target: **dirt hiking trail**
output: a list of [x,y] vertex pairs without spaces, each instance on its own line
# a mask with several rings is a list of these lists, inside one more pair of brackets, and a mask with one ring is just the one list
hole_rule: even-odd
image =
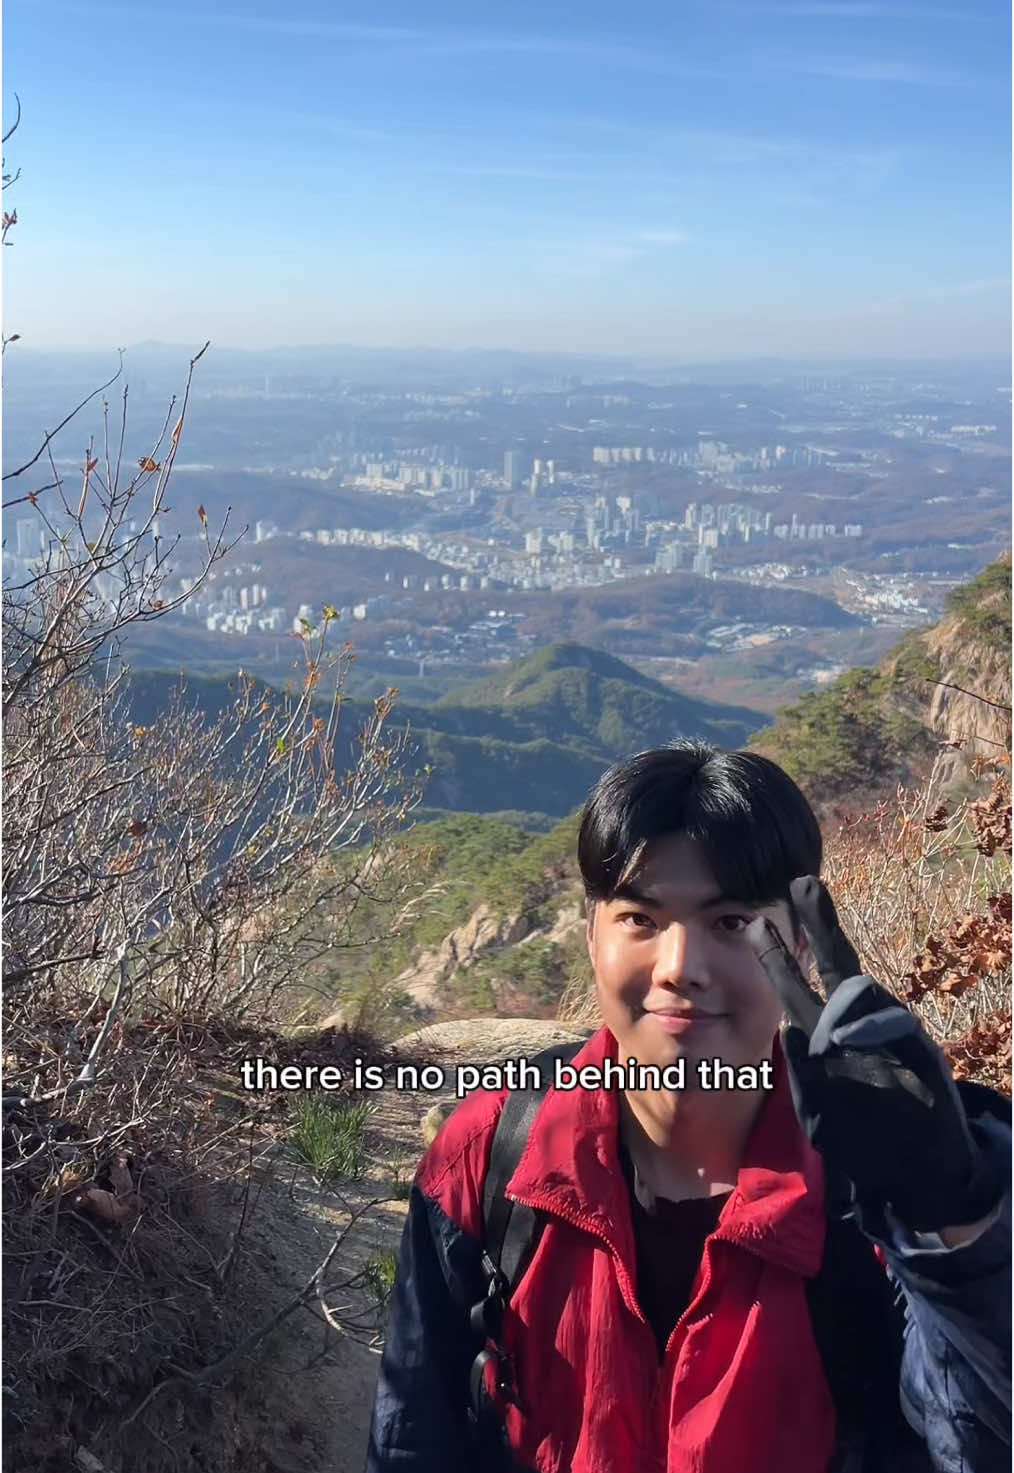
[[[380,1353],[325,1329],[319,1319],[302,1309],[288,1317],[233,1387],[211,1393],[215,1403],[211,1426],[187,1448],[184,1426],[163,1429],[181,1467],[254,1473],[363,1473]],[[361,1180],[339,1186],[341,1198],[353,1211],[390,1191],[393,1177],[410,1183],[424,1148],[420,1123],[435,1103],[455,1103],[453,1077],[455,1065],[496,1063],[514,1057],[530,1057],[554,1043],[588,1037],[588,1031],[539,1020],[480,1019],[434,1025],[406,1036],[395,1045],[399,1052],[419,1049],[443,1067],[450,1086],[438,1092],[378,1090],[366,1134],[367,1168]],[[277,1171],[262,1186],[245,1244],[254,1303],[249,1304],[250,1325],[265,1322],[305,1286],[350,1215],[332,1192],[319,1193],[304,1177],[288,1182]],[[408,1203],[394,1199],[372,1209],[355,1227],[335,1258],[344,1278],[384,1248],[397,1252]],[[369,1292],[356,1285],[341,1302],[353,1313],[369,1306]]]

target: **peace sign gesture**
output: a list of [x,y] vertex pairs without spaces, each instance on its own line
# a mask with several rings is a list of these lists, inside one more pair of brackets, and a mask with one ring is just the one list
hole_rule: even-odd
[[857,953],[842,932],[831,896],[819,879],[809,875],[792,881],[790,896],[804,928],[828,997],[823,998],[808,984],[773,924],[760,917],[745,932],[790,1018],[782,1040],[795,1108],[803,1130],[831,1167],[851,1180],[858,1202],[880,1208],[887,1203],[905,1226],[919,1231],[975,1222],[996,1203],[1000,1187],[973,1138],[948,1061],[914,1014],[872,978],[862,974]]

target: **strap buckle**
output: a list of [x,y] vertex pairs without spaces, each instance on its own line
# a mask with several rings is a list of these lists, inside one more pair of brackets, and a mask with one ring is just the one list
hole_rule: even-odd
[[494,1343],[491,1349],[484,1344],[473,1362],[470,1377],[470,1404],[468,1410],[469,1420],[475,1425],[481,1418],[488,1417],[492,1409],[485,1381],[485,1367],[491,1361],[495,1362],[496,1389],[507,1401],[517,1405],[513,1366],[510,1358],[498,1343],[502,1328],[503,1317],[509,1286],[502,1272],[485,1251],[482,1255],[482,1266],[488,1281],[484,1298],[473,1305],[470,1311],[469,1320],[472,1333]]

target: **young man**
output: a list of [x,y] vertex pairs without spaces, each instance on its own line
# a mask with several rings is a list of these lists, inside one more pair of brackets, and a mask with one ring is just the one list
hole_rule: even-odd
[[[682,743],[643,754],[605,774],[585,807],[578,848],[588,907],[588,944],[604,1025],[573,1058],[572,1066],[626,1066],[622,1083],[606,1089],[548,1089],[506,1196],[539,1211],[545,1226],[505,1314],[498,1344],[509,1369],[510,1395],[486,1379],[516,1469],[545,1473],[997,1473],[1010,1467],[1010,1134],[1001,1097],[976,1088],[959,1095],[943,1057],[912,1014],[861,971],[818,881],[821,833],[804,796],[778,767],[759,756]],[[469,1308],[482,1298],[483,1184],[504,1093],[474,1092],[457,1108],[419,1165],[403,1240],[371,1433],[366,1473],[496,1473],[502,1462],[479,1446],[467,1415],[469,1374],[483,1338],[470,1332]],[[825,1262],[829,1218],[844,1214],[873,1286],[845,1293]],[[847,1418],[837,1364],[850,1358],[865,1380]],[[630,1074],[633,1063],[665,1069],[671,1089]],[[803,980],[813,954],[830,997],[824,1001]],[[816,1327],[816,1286],[829,1300]]]

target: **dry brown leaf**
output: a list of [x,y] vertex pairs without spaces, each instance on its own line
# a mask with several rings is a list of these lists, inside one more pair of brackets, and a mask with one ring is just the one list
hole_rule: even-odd
[[977,979],[974,975],[951,972],[938,984],[938,990],[951,996],[958,997],[962,995],[975,985]]
[[111,1191],[95,1186],[90,1186],[77,1193],[72,1200],[75,1207],[86,1212],[111,1225],[121,1226],[136,1217],[136,1206],[133,1200],[119,1200]]

